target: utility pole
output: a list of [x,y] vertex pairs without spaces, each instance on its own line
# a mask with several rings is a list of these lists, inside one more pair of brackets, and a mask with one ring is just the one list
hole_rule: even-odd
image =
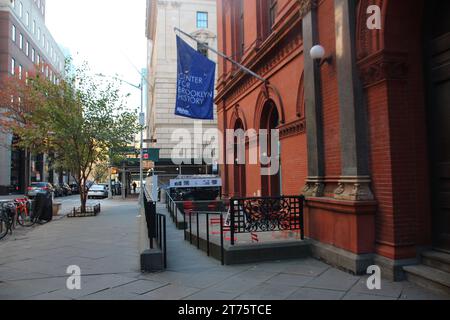
[[141,91],[141,101],[140,122],[141,127],[140,140],[140,200],[143,200],[144,190],[143,166],[144,149],[143,151],[144,143],[144,129],[145,123],[144,102],[144,70],[142,70],[141,79],[140,89]]

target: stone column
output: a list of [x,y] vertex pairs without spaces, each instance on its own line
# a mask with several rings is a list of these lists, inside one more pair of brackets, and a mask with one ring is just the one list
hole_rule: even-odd
[[370,186],[371,182],[369,171],[369,161],[367,124],[368,124],[366,109],[364,103],[362,86],[357,72],[356,61],[355,36],[356,22],[356,0],[334,0],[335,10],[336,54],[336,66],[338,82],[340,113],[340,122],[342,175],[337,188],[334,193],[334,197],[340,200],[361,201],[374,199]]
[[305,107],[307,132],[308,176],[303,194],[308,197],[322,197],[324,192],[325,185],[324,180],[324,152],[322,122],[322,105],[320,89],[320,69],[318,65],[311,57],[309,53],[312,47],[317,44],[317,12],[313,1],[303,1],[300,12],[303,16],[302,22],[303,26],[304,58],[304,83],[307,84],[304,89],[305,91]]

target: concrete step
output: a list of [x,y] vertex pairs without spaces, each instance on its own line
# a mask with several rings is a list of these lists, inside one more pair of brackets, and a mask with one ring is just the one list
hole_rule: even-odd
[[422,263],[427,266],[437,269],[450,274],[450,254],[444,253],[445,252],[433,251],[427,251],[422,254]]
[[415,265],[413,266],[407,266],[403,267],[406,275],[407,280],[437,293],[447,295],[450,297],[450,273],[445,272],[425,265]]

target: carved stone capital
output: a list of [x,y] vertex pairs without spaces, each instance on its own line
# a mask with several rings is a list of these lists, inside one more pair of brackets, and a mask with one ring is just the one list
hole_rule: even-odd
[[317,7],[317,0],[297,0],[299,4],[299,10],[301,19],[302,18],[313,9]]
[[325,187],[325,183],[323,179],[319,178],[308,178],[305,184],[303,191],[303,195],[306,197],[323,197],[324,195]]
[[337,188],[334,192],[334,198],[338,200],[359,201],[369,201],[374,200],[374,196],[371,190],[371,181],[370,177],[342,177],[338,184]]
[[396,80],[403,80],[407,78],[408,73],[407,54],[399,52],[389,52],[381,51],[362,60],[358,63],[361,79],[364,86],[367,87],[371,86],[381,81]]

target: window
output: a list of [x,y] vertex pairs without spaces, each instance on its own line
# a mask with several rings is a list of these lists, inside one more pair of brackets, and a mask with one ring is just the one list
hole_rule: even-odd
[[40,41],[41,35],[41,29],[39,28],[38,27],[37,40]]
[[12,8],[15,9],[15,0],[12,0]]
[[29,41],[27,41],[25,47],[25,52],[28,57],[29,55]]
[[270,0],[269,15],[269,28],[271,32],[273,28],[273,26],[274,26],[277,14],[277,1],[275,0]]
[[36,34],[36,22],[37,21],[33,20],[32,29],[32,33],[35,34]]
[[19,36],[19,47],[22,51],[23,49],[23,36],[21,33]]
[[19,79],[22,79],[22,75],[23,69],[22,65],[19,65]]
[[203,43],[197,42],[197,51],[203,55],[208,58],[208,47],[207,49],[208,43]]
[[11,61],[11,75],[15,75],[15,68],[16,62],[14,58],[12,58]]
[[197,28],[202,29],[208,28],[208,13],[206,12],[197,12]]
[[31,59],[34,64],[35,61],[35,50],[36,49],[32,48],[32,52]]
[[30,20],[30,16],[28,10],[26,13],[26,17],[25,22],[26,20],[26,26],[29,27]]
[[239,22],[238,29],[239,27],[238,34],[238,52],[237,56],[238,56],[240,60],[244,54],[245,48],[245,40],[244,17],[244,1],[239,1],[238,16]]
[[15,25],[12,25],[12,32],[11,37],[13,42],[16,42],[16,29]]
[[23,6],[22,2],[20,2],[19,7],[19,14],[20,18],[23,18]]

